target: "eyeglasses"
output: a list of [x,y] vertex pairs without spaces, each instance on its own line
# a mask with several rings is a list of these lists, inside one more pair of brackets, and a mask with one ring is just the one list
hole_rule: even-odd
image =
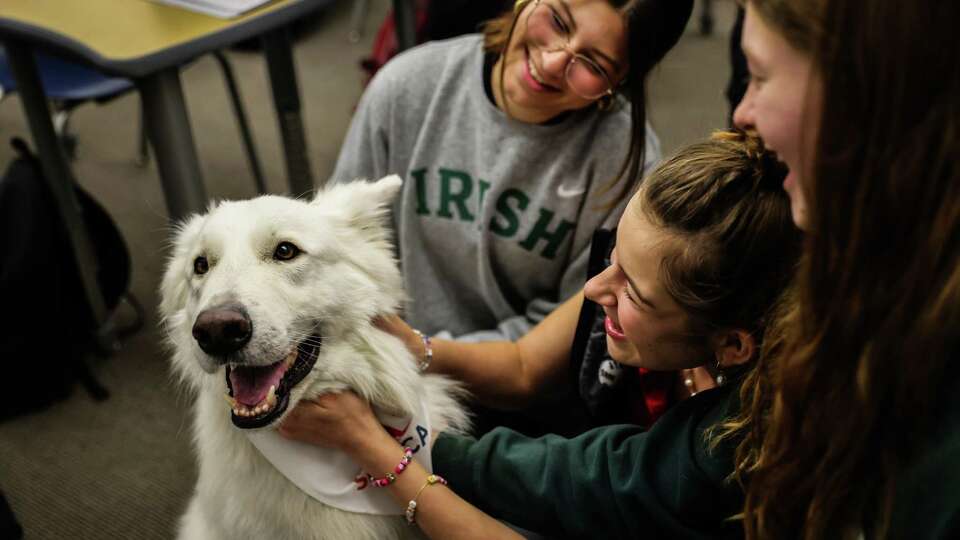
[[613,84],[605,69],[589,58],[574,51],[570,45],[570,30],[565,21],[550,4],[536,0],[525,20],[527,37],[542,50],[549,52],[564,50],[571,55],[565,69],[565,78],[571,90],[584,99],[596,99],[602,96],[613,94]]

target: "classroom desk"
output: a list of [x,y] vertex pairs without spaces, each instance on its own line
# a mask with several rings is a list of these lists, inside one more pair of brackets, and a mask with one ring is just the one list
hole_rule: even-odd
[[207,199],[182,91],[178,68],[192,59],[249,38],[261,37],[266,58],[284,149],[290,194],[303,195],[313,191],[313,180],[308,159],[293,57],[286,25],[334,0],[276,0],[243,16],[228,21],[144,0],[1,0],[0,5],[0,36],[17,83],[27,120],[50,187],[70,235],[89,306],[100,331],[102,347],[114,347],[112,324],[95,279],[96,264],[73,188],[74,177],[56,137],[31,50],[42,49],[93,66],[106,73],[135,80],[141,96],[147,130],[155,155],[171,221],[205,209]]

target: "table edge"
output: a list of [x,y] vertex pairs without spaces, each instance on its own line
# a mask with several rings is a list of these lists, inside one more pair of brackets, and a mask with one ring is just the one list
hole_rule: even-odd
[[238,25],[230,26],[188,42],[173,46],[145,56],[118,60],[105,57],[82,43],[42,27],[16,21],[0,19],[0,42],[17,41],[24,42],[29,46],[92,65],[107,74],[136,79],[144,77],[167,68],[181,65],[197,57],[283,26],[311,12],[332,4],[336,0],[304,0],[254,17]]

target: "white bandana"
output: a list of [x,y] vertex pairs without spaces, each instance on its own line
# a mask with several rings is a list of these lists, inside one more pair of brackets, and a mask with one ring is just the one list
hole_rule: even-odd
[[[268,461],[289,480],[307,494],[324,504],[351,512],[385,515],[402,515],[405,511],[390,495],[387,489],[370,486],[358,491],[355,478],[364,472],[345,453],[281,437],[275,429],[246,432],[247,437]],[[415,415],[409,420],[378,414],[378,418],[387,430],[402,446],[411,448],[415,458],[428,472],[432,472],[430,453],[432,432],[429,417],[421,399]],[[373,471],[374,476],[381,477],[388,471]],[[397,457],[398,464],[402,456]]]

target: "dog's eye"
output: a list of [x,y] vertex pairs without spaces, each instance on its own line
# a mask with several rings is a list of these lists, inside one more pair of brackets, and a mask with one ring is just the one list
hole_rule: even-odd
[[300,248],[289,242],[282,242],[276,246],[273,256],[274,260],[285,261],[290,260],[300,254]]
[[195,274],[205,274],[209,269],[208,260],[204,257],[199,255],[194,261],[193,265]]

